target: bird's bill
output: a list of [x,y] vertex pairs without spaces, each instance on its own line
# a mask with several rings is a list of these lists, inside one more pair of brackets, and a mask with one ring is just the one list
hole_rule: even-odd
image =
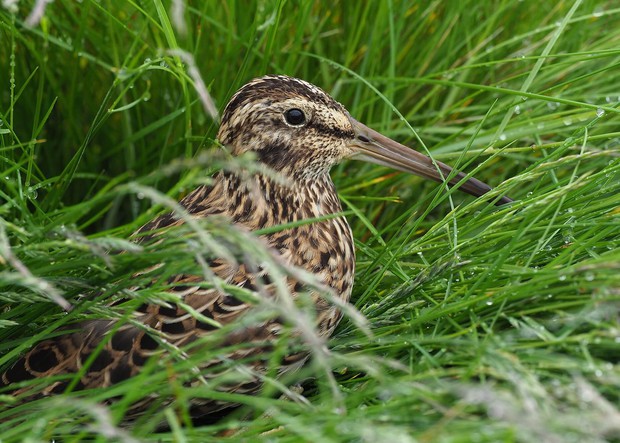
[[[443,183],[452,171],[451,167],[441,162],[432,159],[393,140],[366,126],[349,116],[357,137],[350,142],[349,146],[354,152],[351,158],[362,160],[381,165]],[[470,178],[460,183],[466,176],[463,172],[459,172],[447,182],[451,185],[459,184],[459,189],[472,195],[479,197],[491,190],[490,186],[474,178]],[[510,198],[503,196],[495,204],[502,204],[513,202]]]

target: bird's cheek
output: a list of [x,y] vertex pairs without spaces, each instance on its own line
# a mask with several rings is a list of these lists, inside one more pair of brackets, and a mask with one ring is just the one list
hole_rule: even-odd
[[356,153],[356,152],[357,151],[352,148],[350,143],[343,143],[340,150],[340,160],[345,159],[353,157]]

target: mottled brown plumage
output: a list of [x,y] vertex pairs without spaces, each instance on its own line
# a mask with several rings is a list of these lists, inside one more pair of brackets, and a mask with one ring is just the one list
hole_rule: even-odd
[[[342,209],[329,174],[330,168],[344,158],[356,157],[441,181],[447,178],[450,168],[397,144],[354,120],[343,107],[320,89],[304,81],[283,76],[267,76],[248,83],[235,94],[225,109],[218,138],[235,156],[252,150],[259,161],[277,173],[283,180],[275,180],[271,174],[253,173],[243,177],[230,172],[220,172],[213,179],[211,184],[199,187],[180,202],[192,217],[226,216],[237,226],[250,231],[340,213]],[[310,272],[344,302],[349,300],[353,283],[355,255],[351,231],[344,217],[338,216],[263,235],[261,240],[285,262]],[[186,304],[202,315],[201,319],[178,306],[145,305],[134,314],[135,320],[151,328],[172,345],[183,347],[225,325],[238,322],[252,306],[229,294],[191,284],[202,280],[200,276],[182,274],[170,280],[179,284],[174,290]],[[115,326],[114,321],[103,320],[86,322],[77,326],[78,331],[37,344],[0,377],[4,385],[30,379],[77,372],[101,341]],[[146,330],[127,323],[121,326],[104,346],[78,384],[77,389],[109,386],[137,374],[150,356],[160,351],[160,344]],[[279,317],[251,326],[245,326],[227,335],[224,344],[253,343],[226,356],[228,360],[238,360],[268,351],[270,341],[283,328]],[[211,270],[222,280],[254,291],[260,285],[267,286],[262,296],[274,297],[269,276],[255,263],[230,263],[221,258],[210,261]],[[341,316],[340,311],[318,292],[314,290],[312,297],[316,310],[316,330],[319,337],[327,338],[332,334]],[[140,229],[139,234],[157,231],[142,238],[165,234],[165,228],[184,222],[174,214],[166,214],[155,219]],[[491,188],[474,179],[466,180],[460,172],[448,181],[475,195],[482,195]],[[57,381],[33,395],[26,386],[13,393],[27,398],[63,392],[67,384],[63,381]],[[238,383],[220,387],[231,392],[254,393],[260,388],[260,376]],[[196,415],[209,414],[229,405],[205,399],[196,402]],[[282,358],[282,371],[302,363],[308,354],[300,351]],[[286,283],[293,297],[304,288],[300,282],[289,276]],[[204,362],[200,368],[206,378],[214,376],[209,370],[219,362]],[[252,363],[252,369],[258,374],[265,370],[265,362],[259,358]],[[133,407],[130,415],[138,413],[149,401],[145,400]]]

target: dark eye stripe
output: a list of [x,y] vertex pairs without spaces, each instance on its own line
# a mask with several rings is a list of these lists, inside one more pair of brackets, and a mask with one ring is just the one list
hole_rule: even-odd
[[353,130],[343,130],[335,127],[327,126],[323,124],[317,122],[313,122],[308,126],[314,129],[319,133],[324,134],[338,138],[345,139],[350,139],[355,138],[355,134]]

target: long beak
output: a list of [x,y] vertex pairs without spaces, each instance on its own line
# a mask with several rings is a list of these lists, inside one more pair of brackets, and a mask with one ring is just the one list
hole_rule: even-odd
[[[381,165],[443,183],[452,171],[451,167],[441,162],[434,160],[395,141],[373,130],[349,116],[357,137],[350,142],[349,146],[354,152],[351,158],[362,160]],[[491,190],[490,186],[474,178],[470,178],[460,184],[459,189],[477,197],[481,196]],[[466,177],[465,173],[459,172],[447,182],[451,185],[456,185]],[[503,195],[495,204],[499,205],[512,202],[513,200]]]

